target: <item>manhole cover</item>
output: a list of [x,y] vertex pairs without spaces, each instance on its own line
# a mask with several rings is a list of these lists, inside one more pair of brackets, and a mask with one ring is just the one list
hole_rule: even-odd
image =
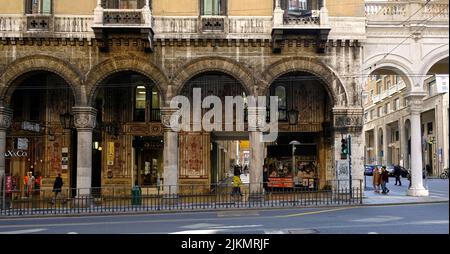
[[315,234],[319,233],[319,231],[315,229],[295,229],[291,230],[288,230],[288,233],[291,234]]

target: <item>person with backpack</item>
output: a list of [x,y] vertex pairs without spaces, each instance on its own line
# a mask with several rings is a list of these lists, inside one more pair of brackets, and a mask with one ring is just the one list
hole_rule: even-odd
[[56,178],[55,179],[53,187],[54,196],[54,200],[52,200],[52,204],[55,204],[57,199],[60,194],[62,190],[63,182],[63,178],[62,180],[61,174],[58,174]]

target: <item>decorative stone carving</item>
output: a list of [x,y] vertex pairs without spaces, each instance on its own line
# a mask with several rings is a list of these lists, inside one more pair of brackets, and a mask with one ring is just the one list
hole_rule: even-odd
[[96,115],[97,111],[95,108],[87,107],[75,107],[73,108],[74,118],[74,126],[79,130],[92,130],[96,125]]
[[354,132],[358,132],[362,130],[363,126],[363,114],[362,110],[357,110],[335,109],[333,113],[334,115],[334,129],[339,131]]
[[175,131],[174,127],[178,124],[177,123],[176,121],[180,118],[178,117],[171,117],[175,114],[177,114],[178,116],[179,113],[177,108],[176,108],[165,107],[161,108],[161,122],[164,128],[164,131]]
[[12,109],[11,109],[4,107],[0,107],[0,131],[3,131],[7,129],[11,126],[12,123],[13,113]]
[[425,96],[426,95],[419,93],[421,94],[410,94],[406,96],[407,100],[409,104],[408,107],[408,111],[412,114],[420,114],[422,110],[423,100],[423,99]]

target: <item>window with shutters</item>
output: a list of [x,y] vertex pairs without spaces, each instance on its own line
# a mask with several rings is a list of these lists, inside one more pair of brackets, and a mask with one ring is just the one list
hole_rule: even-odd
[[[146,2],[146,0],[102,0],[102,4],[103,8],[108,9],[141,9],[145,6]],[[151,5],[151,1],[149,0],[149,4]]]
[[25,13],[28,14],[51,14],[52,12],[52,0],[26,0],[26,6]]
[[223,16],[227,15],[227,0],[200,0],[200,6],[201,12],[200,10],[201,15],[206,15],[206,16],[210,15],[214,15],[219,16],[217,15]]

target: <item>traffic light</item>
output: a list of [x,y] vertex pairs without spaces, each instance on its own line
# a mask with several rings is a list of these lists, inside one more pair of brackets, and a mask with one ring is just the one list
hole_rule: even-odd
[[346,156],[347,155],[349,150],[348,149],[348,144],[347,139],[343,138],[341,141],[341,154]]

